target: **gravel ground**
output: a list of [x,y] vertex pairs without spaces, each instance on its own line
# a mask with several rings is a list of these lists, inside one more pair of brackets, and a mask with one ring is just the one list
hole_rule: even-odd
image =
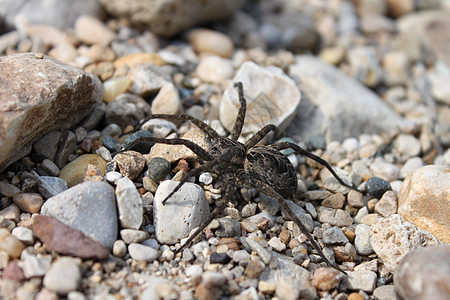
[[[71,2],[25,1],[20,6],[6,0],[0,12],[0,269],[0,299],[430,299],[448,299],[450,276],[450,88],[450,56],[446,48],[450,39],[450,4],[437,1],[299,1],[188,1],[160,1],[161,6],[144,1],[117,2],[80,0],[76,9]],[[144,142],[128,147],[140,136],[189,139],[209,152],[215,142],[189,121],[154,119],[141,122],[153,114],[187,114],[204,121],[223,136],[231,135],[239,104],[234,82],[242,82],[247,103],[246,121],[239,141],[244,142],[269,122],[278,126],[277,135],[269,135],[262,143],[294,142],[329,162],[340,177],[360,191],[342,186],[321,164],[288,149],[283,151],[296,170],[298,185],[294,198],[285,201],[318,242],[325,256],[348,275],[328,266],[293,221],[281,211],[278,201],[239,181],[232,200],[195,240],[178,254],[174,254],[221,200],[221,178],[211,169],[190,178],[163,206],[163,200],[189,171],[201,165],[197,155],[184,146]]]

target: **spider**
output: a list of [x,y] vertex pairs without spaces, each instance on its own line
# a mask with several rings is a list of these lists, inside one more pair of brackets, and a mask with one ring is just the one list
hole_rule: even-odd
[[190,170],[170,194],[163,200],[163,204],[173,196],[190,177],[195,176],[209,170],[223,178],[222,196],[209,216],[175,253],[179,252],[207,227],[209,223],[223,211],[229,201],[233,199],[237,190],[236,182],[255,188],[260,192],[278,200],[281,208],[298,226],[309,242],[326,264],[344,273],[336,264],[329,261],[305,226],[286,203],[285,199],[292,199],[297,189],[297,179],[293,164],[279,151],[289,148],[320,163],[329,170],[339,183],[351,189],[355,189],[343,181],[326,161],[293,143],[287,142],[282,142],[265,146],[257,145],[269,132],[278,130],[274,124],[266,125],[248,140],[245,144],[238,141],[244,122],[246,111],[246,100],[244,96],[242,83],[238,82],[233,85],[237,88],[240,106],[236,120],[230,137],[222,137],[206,123],[189,115],[182,114],[176,115],[155,114],[144,120],[139,124],[143,124],[150,119],[161,119],[185,121],[190,121],[206,134],[213,142],[210,152],[208,152],[193,142],[188,140],[176,138],[168,139],[153,137],[140,137],[121,151],[129,149],[141,141],[145,141],[175,145],[184,145],[190,149],[204,162],[200,167]]

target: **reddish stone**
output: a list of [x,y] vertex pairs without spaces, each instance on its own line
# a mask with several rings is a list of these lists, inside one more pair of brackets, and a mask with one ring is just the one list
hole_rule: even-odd
[[106,259],[109,255],[109,251],[97,241],[84,234],[80,231],[72,228],[52,217],[41,215],[39,215],[33,218],[34,222],[32,228],[35,233],[38,237],[45,245],[49,249],[65,255],[69,255],[86,259],[90,258],[99,259]]
[[25,277],[22,269],[19,265],[17,261],[10,261],[2,273],[2,279],[6,279],[13,280],[19,282],[25,279]]

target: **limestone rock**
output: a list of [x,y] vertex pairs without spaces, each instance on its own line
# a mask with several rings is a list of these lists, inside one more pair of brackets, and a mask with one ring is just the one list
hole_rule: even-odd
[[394,214],[387,218],[380,219],[370,227],[370,241],[373,249],[380,259],[382,259],[385,267],[392,273],[395,271],[400,260],[407,254],[419,247],[434,246],[438,245],[440,243],[438,239],[431,234],[414,226],[414,225],[406,221],[399,214]]
[[417,170],[411,175],[405,179],[398,195],[398,213],[406,220],[412,223],[416,226],[433,234],[441,241],[447,244],[450,244],[450,168],[436,165],[428,165]]
[[[234,83],[239,82],[243,82],[243,89],[247,104],[247,111],[243,129],[241,135],[246,136],[252,135],[265,125],[270,124],[275,124],[282,131],[287,127],[294,116],[300,103],[301,95],[293,80],[288,77],[281,69],[274,67],[261,67],[252,62],[246,62],[240,68],[233,79]],[[222,124],[228,131],[232,131],[240,105],[239,102],[237,88],[231,85],[224,92],[220,106],[220,120]]]
[[302,55],[296,57],[296,63],[290,67],[289,75],[297,80],[299,88],[304,98],[291,125],[288,129],[288,134],[295,139],[295,137],[305,140],[313,136],[325,136],[327,141],[342,141],[346,138],[358,136],[363,133],[370,134],[386,135],[390,138],[401,127],[407,124],[405,120],[393,111],[374,93],[355,80],[349,77],[334,67],[312,56]]
[[95,106],[101,103],[103,95],[102,87],[97,77],[86,73],[74,67],[62,63],[50,57],[29,53],[19,53],[0,58],[0,118],[0,146],[2,150],[0,154],[0,170],[4,169],[9,164],[27,154],[31,149],[31,143],[53,129],[60,130],[71,126],[82,120],[91,110]]
[[214,0],[207,1],[197,0],[133,0],[129,1],[119,0],[101,0],[100,2],[109,13],[115,16],[123,17],[129,20],[133,23],[143,25],[149,30],[157,34],[165,36],[172,36],[187,28],[197,24],[225,18],[230,16],[240,5],[244,1],[240,0],[232,0],[228,1]]

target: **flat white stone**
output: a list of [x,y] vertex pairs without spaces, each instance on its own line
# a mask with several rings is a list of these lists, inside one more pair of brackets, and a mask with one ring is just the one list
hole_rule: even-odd
[[155,194],[153,212],[156,237],[158,241],[163,244],[173,244],[178,242],[179,240],[188,236],[192,229],[199,226],[209,215],[209,206],[203,189],[197,184],[187,182],[170,198],[163,204],[162,202],[175,188],[179,183],[178,181],[167,180],[160,184]]
[[131,257],[132,258],[136,260],[141,261],[151,262],[158,258],[159,254],[158,250],[155,249],[151,247],[140,244],[134,243],[133,243],[128,246],[128,251]]

